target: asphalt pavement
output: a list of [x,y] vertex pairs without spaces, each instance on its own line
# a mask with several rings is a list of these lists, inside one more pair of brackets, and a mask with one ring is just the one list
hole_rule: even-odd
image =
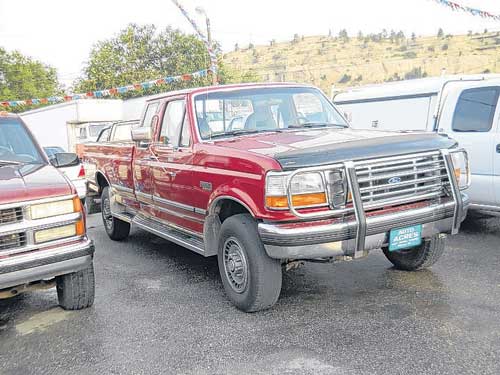
[[331,264],[308,264],[285,274],[281,296],[276,306],[265,312],[246,314],[235,309],[224,295],[215,258],[207,259],[140,230],[133,230],[128,240],[120,243],[109,240],[102,227],[100,214],[89,217],[89,232],[96,244],[96,298],[94,307],[83,311],[67,312],[58,307],[55,290],[33,292],[0,302],[0,374],[340,374],[500,374],[500,218],[468,219],[460,235],[449,239],[445,254],[431,270],[411,273],[394,270],[380,251],[374,252],[363,260]]

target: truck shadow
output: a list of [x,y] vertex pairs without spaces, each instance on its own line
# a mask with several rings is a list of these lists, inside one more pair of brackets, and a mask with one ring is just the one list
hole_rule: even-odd
[[469,213],[466,219],[462,224],[460,231],[464,233],[473,233],[496,234],[500,234],[500,217],[495,217],[472,213]]

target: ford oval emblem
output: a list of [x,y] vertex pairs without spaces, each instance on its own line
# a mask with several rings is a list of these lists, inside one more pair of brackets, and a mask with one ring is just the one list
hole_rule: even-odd
[[388,180],[389,185],[390,184],[396,184],[401,182],[402,181],[400,177],[393,177]]

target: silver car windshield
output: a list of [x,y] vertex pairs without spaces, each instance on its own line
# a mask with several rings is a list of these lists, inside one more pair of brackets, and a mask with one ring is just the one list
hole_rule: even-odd
[[347,123],[335,108],[318,89],[306,87],[266,87],[258,88],[241,89],[232,91],[217,91],[200,94],[195,97],[195,108],[198,128],[202,139],[206,140],[218,137],[228,137],[249,133],[256,133],[320,127],[348,127]]

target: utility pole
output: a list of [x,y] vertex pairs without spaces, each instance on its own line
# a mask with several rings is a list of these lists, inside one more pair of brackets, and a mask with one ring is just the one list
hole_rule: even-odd
[[[196,12],[204,16],[205,16],[207,32],[207,39],[209,44],[212,48],[214,47],[212,41],[211,28],[210,19],[207,14],[203,7],[196,7]],[[217,80],[217,74],[216,72],[212,72],[212,83],[213,85],[217,85],[218,81]]]

